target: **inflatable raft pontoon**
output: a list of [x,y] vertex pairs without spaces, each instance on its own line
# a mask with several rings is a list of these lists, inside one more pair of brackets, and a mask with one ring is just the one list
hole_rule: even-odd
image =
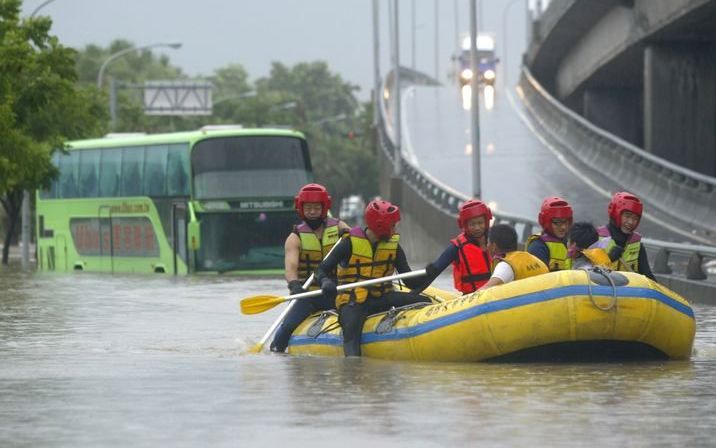
[[[362,340],[362,356],[392,360],[472,362],[477,361],[519,361],[689,359],[695,334],[694,311],[683,297],[641,275],[623,272],[571,270],[549,273],[421,307],[396,309],[369,317],[364,326]],[[292,354],[334,356],[343,356],[341,329],[334,311],[311,316],[298,327],[290,339],[288,352]]]

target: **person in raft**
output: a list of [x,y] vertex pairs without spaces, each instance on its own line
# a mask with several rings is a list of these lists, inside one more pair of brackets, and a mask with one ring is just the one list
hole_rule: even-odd
[[497,224],[490,229],[489,236],[488,249],[494,256],[496,263],[491,277],[483,286],[479,288],[481,290],[518,280],[550,272],[547,266],[540,259],[525,251],[517,251],[517,234],[514,228],[505,224]]
[[421,290],[429,286],[451,263],[453,268],[454,288],[466,295],[475,291],[481,286],[487,282],[491,274],[491,258],[487,250],[487,235],[492,217],[492,213],[489,207],[482,201],[475,199],[471,199],[460,205],[457,221],[461,233],[453,239],[447,247],[437,259],[426,266],[427,276]]
[[[318,266],[325,256],[339,240],[341,234],[350,231],[349,225],[339,220],[327,216],[331,205],[331,197],[324,186],[313,183],[302,186],[294,200],[294,206],[302,222],[295,226],[285,242],[285,276],[291,296],[304,292],[303,285]],[[271,352],[284,352],[288,344],[289,338],[297,326],[310,315],[315,312],[334,308],[333,299],[320,296],[294,301],[289,311],[277,329],[270,347]],[[319,288],[315,282],[307,289],[314,290]],[[335,278],[335,270],[329,273]]]
[[544,230],[539,234],[531,235],[527,240],[526,245],[527,251],[541,260],[547,265],[550,271],[566,270],[571,268],[571,260],[567,255],[566,238],[573,220],[573,210],[567,201],[559,197],[548,197],[542,203],[538,217],[538,221]]
[[597,229],[600,239],[592,246],[604,249],[610,257],[612,270],[618,270],[636,272],[656,281],[650,267],[645,248],[641,243],[641,235],[635,231],[640,222],[643,210],[643,205],[639,198],[629,192],[616,192],[608,205],[609,223]]
[[599,237],[597,230],[594,225],[588,222],[576,222],[570,228],[568,236],[568,255],[571,261],[572,269],[578,269],[589,268],[595,266],[610,269],[611,261],[603,248],[589,248],[598,241]]
[[[394,291],[391,282],[344,290],[337,295],[336,282],[329,273],[337,268],[337,279],[339,285],[393,275],[396,270],[400,273],[411,271],[404,252],[399,243],[400,237],[396,230],[396,226],[400,219],[399,207],[385,200],[373,200],[366,206],[365,215],[366,228],[356,227],[352,228],[347,237],[340,241],[333,252],[323,260],[315,273],[320,282],[324,297],[328,300],[334,297],[343,333],[344,356],[361,356],[361,340],[363,325],[368,315],[388,310],[392,307],[398,307],[421,302],[430,302],[429,298],[413,293]],[[419,278],[404,279],[404,283],[410,288],[416,288],[424,282]]]

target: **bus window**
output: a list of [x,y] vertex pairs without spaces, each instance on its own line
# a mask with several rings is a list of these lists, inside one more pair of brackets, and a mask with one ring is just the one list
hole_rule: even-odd
[[120,195],[124,197],[134,196],[138,196],[142,195],[144,154],[144,147],[129,147],[123,149],[120,189]]
[[59,176],[60,192],[60,198],[73,198],[77,197],[78,193],[77,183],[79,163],[79,154],[77,151],[73,151],[68,154],[60,157],[59,162],[60,178]]
[[122,148],[114,148],[102,150],[100,174],[100,189],[99,193],[100,197],[112,197],[119,196],[119,183],[121,168],[122,152]]
[[86,150],[78,152],[80,160],[79,165],[79,197],[97,197],[99,188],[98,183],[100,152],[97,150]]
[[[59,179],[59,172],[58,177],[53,180],[50,186],[50,190],[42,190],[39,196],[43,199],[53,199],[57,198],[59,187],[58,189]],[[52,163],[55,167],[59,168],[59,160],[62,153],[56,150],[52,156]]]
[[194,172],[194,196],[198,199],[222,199],[240,197],[271,197],[286,196],[288,192],[296,191],[303,185],[309,182],[310,173],[305,144],[301,139],[290,137],[266,136],[247,136],[243,137],[217,138],[204,140],[197,143],[192,152],[192,165]]
[[143,189],[144,195],[156,197],[159,196],[166,196],[167,192],[166,185],[167,157],[167,145],[158,145],[154,146],[148,146],[145,153],[144,172],[144,187]]
[[176,145],[170,145],[168,149],[167,160],[167,187],[169,196],[189,196],[189,179],[188,146],[183,144]]

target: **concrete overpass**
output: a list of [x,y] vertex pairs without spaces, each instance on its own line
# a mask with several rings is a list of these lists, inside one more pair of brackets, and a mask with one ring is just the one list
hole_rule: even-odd
[[716,177],[716,0],[553,0],[546,11],[534,23],[533,38],[526,54],[526,62],[538,82],[560,101],[597,126],[655,155],[687,168]]
[[[650,246],[652,262],[662,281],[688,296],[712,297],[711,287],[703,281],[706,261],[716,258],[716,249],[708,246],[690,246],[681,243],[714,243],[716,223],[716,178],[698,173],[653,155],[610,132],[594,125],[568,108],[533,76],[527,66],[520,70],[511,63],[513,74],[505,73],[500,79],[519,79],[518,85],[501,83],[492,94],[492,108],[481,112],[483,175],[483,199],[496,204],[498,220],[514,223],[523,237],[534,229],[536,213],[542,198],[554,194],[566,197],[575,207],[579,218],[599,224],[605,220],[605,208],[610,192],[627,189],[647,199],[647,211],[640,228],[646,235],[660,240]],[[408,72],[401,75],[403,92],[402,174],[397,178],[392,175],[394,130],[391,121],[390,101],[386,101],[379,132],[383,149],[381,187],[382,194],[401,204],[404,218],[400,228],[411,259],[432,260],[456,232],[455,217],[458,204],[469,195],[471,170],[468,135],[469,114],[463,110],[458,87],[453,85],[425,86],[424,78]],[[577,2],[555,2],[549,7],[566,11]],[[673,215],[685,215],[693,222],[679,222]],[[607,2],[611,7],[624,8],[623,2]],[[679,278],[667,274],[672,269],[682,271]],[[530,52],[540,51],[534,43],[530,47]],[[544,30],[539,21],[535,30]],[[570,105],[570,94],[563,101]],[[480,103],[485,107],[486,99],[484,95]],[[539,20],[550,17],[546,12]]]

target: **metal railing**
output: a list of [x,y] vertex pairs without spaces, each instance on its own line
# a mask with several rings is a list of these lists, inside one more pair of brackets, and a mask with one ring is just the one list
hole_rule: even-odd
[[685,216],[698,229],[711,234],[716,234],[716,178],[690,170],[653,155],[597,127],[556,100],[540,84],[524,66],[520,86],[524,102],[533,120],[567,151],[586,167],[607,177],[629,191],[638,192],[641,198],[663,213],[683,221]]
[[[716,260],[716,247],[674,243],[645,238],[642,241],[646,248],[656,252],[652,270],[657,274],[671,274],[676,266],[683,264],[672,259],[670,255],[684,256],[688,258],[685,269],[677,269],[681,272],[685,270],[685,277],[690,280],[704,280],[708,277],[704,268],[706,262]],[[409,162],[407,158],[401,156],[402,181],[437,209],[453,217],[457,217],[460,204],[470,197],[448,186]],[[385,79],[382,88],[384,92],[388,89],[379,109],[378,131],[379,145],[388,159],[394,162],[395,149],[390,118],[390,99],[392,95],[390,88],[391,84]],[[523,242],[540,227],[535,220],[502,212],[495,212],[495,222],[509,224],[516,228]],[[601,140],[609,136],[605,132],[588,123],[581,123],[577,126],[583,126],[599,135]],[[412,81],[410,72],[401,73],[401,79],[408,82]],[[685,174],[680,167],[675,166],[671,171]],[[553,105],[554,109],[563,111],[567,109],[560,105]],[[562,126],[559,131],[565,134],[571,132]],[[644,160],[651,160],[648,156]]]

